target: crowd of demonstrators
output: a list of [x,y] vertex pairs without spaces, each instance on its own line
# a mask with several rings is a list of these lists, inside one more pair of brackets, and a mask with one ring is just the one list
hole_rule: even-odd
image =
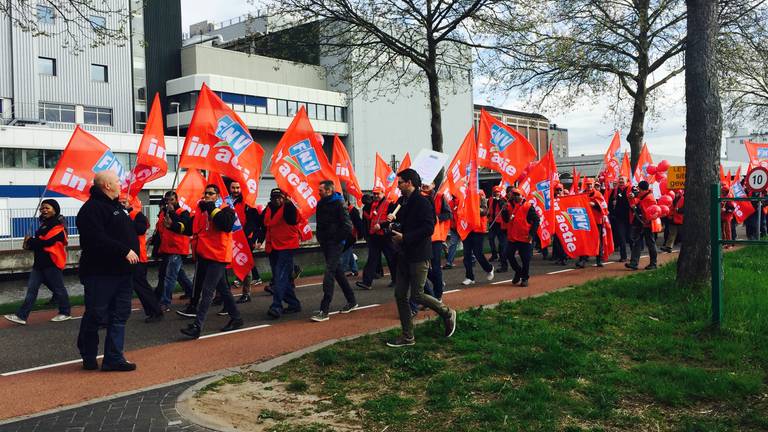
[[161,307],[164,312],[169,312],[172,299],[172,295],[177,283],[181,285],[184,292],[180,299],[189,300],[193,295],[193,285],[183,268],[183,259],[190,253],[190,238],[186,233],[191,224],[190,212],[179,206],[177,194],[173,191],[168,191],[164,196],[156,226],[155,236],[156,240],[154,249],[162,259],[159,271],[159,279],[162,283],[162,292],[159,296]]
[[356,286],[362,289],[368,290],[372,288],[373,281],[379,273],[379,266],[381,262],[381,254],[385,256],[390,272],[391,282],[388,287],[394,287],[396,278],[397,259],[393,242],[389,230],[390,221],[387,220],[388,215],[394,211],[396,204],[389,201],[386,197],[383,188],[375,187],[372,192],[372,200],[367,210],[364,209],[364,217],[368,231],[367,241],[368,253],[368,259],[364,268],[362,281],[357,281]]
[[[501,211],[501,216],[507,225],[506,236],[506,250],[507,258],[514,272],[512,283],[527,287],[530,276],[530,266],[533,250],[533,239],[536,234],[540,221],[535,209],[530,201],[524,200],[520,189],[512,188],[509,195],[511,198]],[[517,261],[516,254],[520,257],[520,265]]]
[[480,192],[480,211],[481,227],[476,229],[469,233],[463,241],[463,249],[464,251],[463,262],[465,269],[465,278],[462,283],[464,286],[475,284],[474,265],[476,261],[486,273],[486,278],[489,282],[494,279],[494,268],[485,256],[484,251],[484,242],[487,234],[488,220],[488,201],[482,189]]

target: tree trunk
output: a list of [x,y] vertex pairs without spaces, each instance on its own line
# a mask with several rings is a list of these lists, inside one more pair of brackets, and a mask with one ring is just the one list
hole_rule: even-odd
[[[431,115],[431,120],[430,124],[431,130],[431,138],[432,150],[439,152],[443,152],[442,118],[441,110],[439,84],[439,79],[436,64],[436,53],[428,61],[428,70],[425,71],[428,79],[429,99]],[[442,169],[435,179],[435,184],[439,185],[442,181],[443,173]],[[434,49],[429,53],[435,53]]]
[[647,111],[647,106],[646,101],[647,97],[646,84],[646,79],[644,78],[641,80],[642,84],[638,83],[638,89],[634,99],[632,120],[629,134],[626,136],[630,146],[630,151],[631,173],[634,173],[637,165],[644,138],[644,123]]
[[685,207],[694,211],[686,211],[682,229],[683,241],[677,269],[677,286],[701,285],[709,282],[711,275],[710,257],[711,247],[720,247],[711,244],[710,231],[710,204],[709,193],[710,185],[719,182],[718,168],[722,135],[722,112],[718,86],[716,63],[716,46],[719,29],[718,18],[719,0],[686,0],[688,12],[687,19],[687,43],[685,56],[686,126],[686,143],[685,160],[687,168],[685,186]]

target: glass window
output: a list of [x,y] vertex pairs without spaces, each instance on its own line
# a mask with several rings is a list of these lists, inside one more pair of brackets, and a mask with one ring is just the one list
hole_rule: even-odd
[[256,106],[255,108],[255,112],[261,114],[267,114],[267,107],[265,106]]
[[267,99],[263,97],[251,96],[246,95],[245,98],[245,103],[246,105],[255,106],[259,106],[266,107],[267,103]]
[[308,103],[307,106],[307,113],[309,118],[311,119],[315,119],[316,117],[317,109],[317,105],[312,103]]
[[90,22],[93,28],[97,30],[106,28],[106,18],[101,16],[91,15],[90,18]]
[[291,117],[295,116],[297,112],[297,106],[298,106],[296,101],[288,101],[287,104],[287,115]]
[[3,167],[8,168],[22,168],[22,150],[15,148],[3,148]]
[[101,125],[108,126],[112,126],[113,122],[112,121],[112,109],[109,109],[102,108],[98,109],[98,124]]
[[91,64],[91,80],[99,82],[108,82],[108,70],[106,65]]
[[24,168],[44,168],[44,151],[41,149],[24,149],[25,159]]
[[37,18],[39,23],[44,24],[54,24],[55,18],[54,10],[52,7],[41,5],[37,5]]
[[166,156],[168,167],[169,172],[175,170],[177,157],[176,155],[171,155],[167,154]]
[[44,120],[52,122],[57,122],[61,121],[60,110],[58,105],[52,104],[46,104],[44,112]]
[[126,166],[126,168],[133,169],[134,166],[135,168],[137,157],[138,156],[134,153],[129,153],[128,156],[128,166]]
[[232,104],[243,105],[245,104],[245,95],[222,92],[221,96],[222,100],[226,103]]
[[60,105],[60,122],[75,123],[75,105]]
[[330,121],[334,121],[335,120],[335,116],[334,107],[332,106],[326,106],[326,120]]
[[282,116],[286,116],[287,114],[287,101],[283,100],[277,100],[277,115]]
[[42,57],[38,57],[38,73],[42,75],[57,76],[56,65],[56,60],[52,58]]
[[137,91],[137,96],[139,100],[146,100],[146,88],[144,87],[140,87]]
[[96,111],[89,108],[85,108],[84,113],[84,123],[87,124],[98,124],[98,114]]
[[318,104],[317,107],[317,114],[316,118],[319,120],[325,120],[326,116],[324,115],[326,114],[325,105],[322,105]]
[[342,108],[343,107],[334,107],[335,115],[335,120],[339,122],[345,121],[343,117]]
[[269,98],[271,99],[267,99],[267,114],[274,115],[278,114],[277,113],[277,101],[274,99]]
[[59,160],[61,156],[62,152],[61,150],[44,150],[44,162],[45,168],[51,169],[55,168],[55,167]]

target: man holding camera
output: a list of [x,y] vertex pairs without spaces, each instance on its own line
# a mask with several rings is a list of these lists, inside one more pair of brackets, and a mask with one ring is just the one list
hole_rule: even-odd
[[657,268],[657,253],[654,234],[652,230],[652,221],[659,215],[653,215],[649,210],[651,206],[655,206],[657,203],[650,189],[649,183],[645,181],[638,182],[638,190],[636,196],[634,191],[628,195],[634,212],[631,214],[632,234],[632,245],[630,261],[624,266],[632,270],[637,270],[643,243],[647,244],[650,260],[650,264],[644,268],[647,270],[652,270]]
[[449,308],[424,292],[424,287],[432,256],[431,239],[436,221],[434,209],[428,198],[418,192],[414,193],[421,185],[421,179],[416,171],[409,168],[398,173],[398,187],[402,193],[401,207],[397,213],[388,215],[386,219],[393,223],[391,227],[392,239],[398,249],[398,260],[395,290],[395,296],[403,335],[386,344],[391,347],[401,347],[415,344],[411,311],[409,300],[426,306],[443,317],[446,337],[452,336],[456,328],[456,311]]
[[190,253],[190,237],[184,233],[191,225],[191,218],[189,212],[179,206],[177,195],[175,191],[169,191],[164,194],[163,204],[156,225],[156,230],[160,237],[160,244],[158,252],[163,258],[165,271],[161,275],[163,288],[160,303],[164,311],[169,311],[172,300],[172,295],[177,282],[183,287],[186,299],[192,298],[193,292],[192,282],[182,268],[183,260]]
[[389,286],[394,286],[396,279],[396,274],[397,260],[391,238],[386,231],[388,225],[387,216],[395,206],[386,197],[384,191],[381,187],[373,187],[373,200],[367,212],[364,209],[364,217],[366,220],[369,228],[367,241],[368,247],[368,259],[363,271],[363,280],[356,282],[356,286],[365,290],[370,290],[383,254],[387,261],[391,275],[392,282]]

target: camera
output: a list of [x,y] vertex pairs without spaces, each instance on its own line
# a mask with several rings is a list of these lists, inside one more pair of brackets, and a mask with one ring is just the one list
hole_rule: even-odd
[[386,226],[382,227],[382,229],[385,235],[390,237],[393,236],[393,231],[400,233],[402,233],[402,227],[401,223],[392,221],[394,222],[392,222]]

